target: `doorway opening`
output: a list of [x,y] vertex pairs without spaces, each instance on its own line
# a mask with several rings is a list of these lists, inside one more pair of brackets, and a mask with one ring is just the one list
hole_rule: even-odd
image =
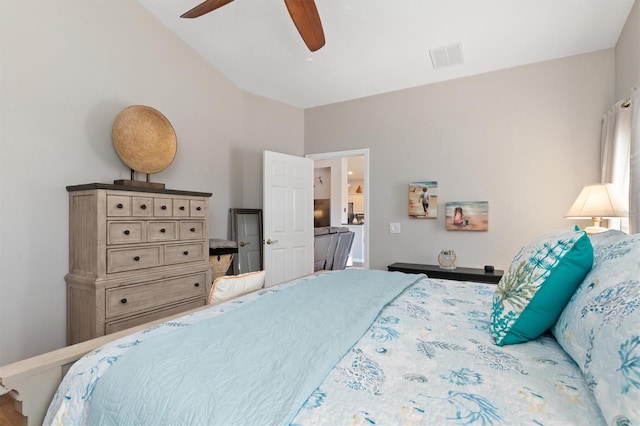
[[354,267],[369,268],[369,224],[371,219],[369,207],[370,194],[369,175],[369,148],[356,150],[309,154],[305,156],[314,161],[314,194],[314,198],[322,200],[315,204],[323,205],[323,211],[314,212],[315,219],[322,215],[325,224],[328,214],[330,226],[348,227],[355,235],[348,267]]

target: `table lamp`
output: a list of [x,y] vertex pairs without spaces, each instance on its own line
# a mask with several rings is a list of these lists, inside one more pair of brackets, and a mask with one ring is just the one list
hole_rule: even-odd
[[602,218],[615,218],[626,217],[628,213],[626,205],[628,203],[623,202],[612,184],[608,183],[585,185],[575,201],[565,216],[565,218],[591,218],[593,221],[593,226],[584,228],[588,234],[592,234],[602,232],[608,229],[600,226]]

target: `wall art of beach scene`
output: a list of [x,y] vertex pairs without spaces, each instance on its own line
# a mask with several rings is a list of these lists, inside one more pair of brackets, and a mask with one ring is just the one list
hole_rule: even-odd
[[453,231],[488,231],[489,217],[489,209],[487,201],[476,201],[472,202],[450,202],[446,203],[445,214],[446,212],[445,226],[446,230]]
[[409,185],[409,217],[413,218],[430,219],[436,219],[438,210],[438,188],[437,181],[423,181],[419,182],[411,182]]

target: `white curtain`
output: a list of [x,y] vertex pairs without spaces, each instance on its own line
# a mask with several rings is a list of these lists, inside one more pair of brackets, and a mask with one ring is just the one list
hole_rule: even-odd
[[640,83],[633,88],[630,102],[631,104],[631,122],[630,155],[630,180],[629,203],[629,233],[640,233]]
[[[601,183],[612,183],[622,198],[629,194],[630,162],[631,113],[631,108],[629,100],[622,100],[613,105],[603,117],[601,141],[601,158],[602,165]],[[629,223],[628,218],[622,219],[608,219],[608,225],[609,229],[619,229],[625,232],[629,232]]]

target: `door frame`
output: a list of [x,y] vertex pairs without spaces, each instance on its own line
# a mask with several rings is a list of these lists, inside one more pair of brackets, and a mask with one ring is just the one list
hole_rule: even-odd
[[306,154],[305,157],[314,160],[321,160],[347,157],[364,156],[364,179],[365,211],[364,236],[364,250],[365,254],[364,265],[364,269],[369,269],[371,256],[370,247],[370,235],[369,231],[371,222],[370,207],[370,152],[369,148],[360,149],[310,154]]

